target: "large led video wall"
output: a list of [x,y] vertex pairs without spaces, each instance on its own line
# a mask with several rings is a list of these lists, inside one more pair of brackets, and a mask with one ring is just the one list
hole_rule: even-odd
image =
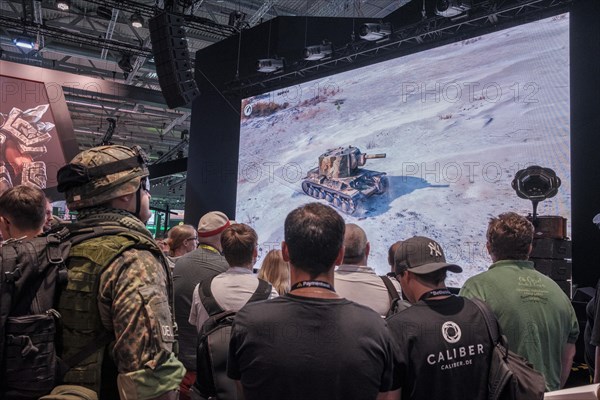
[[0,61],[0,193],[9,187],[21,184],[34,184],[46,190],[47,194],[56,195],[54,189],[57,184],[56,175],[58,169],[74,156],[73,146],[68,146],[74,139],[72,124],[60,83],[39,81],[43,70],[33,67],[26,67]]
[[[283,222],[289,210],[308,202],[317,201],[335,206],[349,223],[356,223],[366,231],[372,251],[368,262],[381,274],[388,272],[387,249],[394,242],[418,234],[436,239],[446,251],[447,260],[463,265],[464,273],[450,276],[447,284],[459,287],[470,276],[486,269],[491,261],[485,249],[485,232],[489,218],[505,211],[514,211],[524,215],[532,212],[531,203],[518,197],[510,185],[518,170],[534,165],[553,169],[563,182],[557,195],[539,204],[539,215],[558,215],[570,219],[571,190],[570,186],[569,15],[564,14],[372,65],[246,99],[242,101],[236,220],[252,225],[258,233],[263,251],[279,246],[283,238]],[[360,154],[380,155],[373,159]]]

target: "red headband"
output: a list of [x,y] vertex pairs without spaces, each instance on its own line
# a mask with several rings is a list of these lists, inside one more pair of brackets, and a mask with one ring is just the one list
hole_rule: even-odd
[[198,236],[201,237],[208,237],[216,235],[220,233],[230,226],[230,221],[227,221],[222,227],[215,229],[211,231],[202,232],[198,232]]

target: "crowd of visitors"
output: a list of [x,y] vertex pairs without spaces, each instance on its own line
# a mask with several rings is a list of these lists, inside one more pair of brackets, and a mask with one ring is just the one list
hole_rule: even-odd
[[[90,239],[72,249],[78,256],[68,258],[68,283],[59,300],[59,312],[63,315],[62,355],[72,355],[99,337],[110,338],[88,357],[66,373],[63,383],[88,388],[101,398],[142,399],[199,399],[192,387],[199,377],[196,355],[199,334],[215,308],[235,313],[225,368],[218,372],[230,378],[232,387],[217,399],[474,399],[487,399],[489,366],[493,347],[481,311],[470,299],[482,299],[493,312],[512,350],[528,359],[545,377],[547,392],[564,387],[572,365],[579,328],[571,302],[554,281],[535,270],[529,259],[535,229],[528,219],[509,211],[491,219],[487,229],[487,249],[493,262],[486,271],[468,279],[457,296],[445,286],[447,272],[462,273],[462,267],[446,260],[442,245],[429,237],[390,238],[388,257],[391,273],[379,277],[369,262],[371,245],[364,230],[358,224],[349,224],[330,206],[313,202],[292,210],[283,222],[285,236],[280,249],[270,251],[263,260],[258,276],[253,271],[258,255],[259,237],[252,227],[231,220],[221,211],[206,212],[196,226],[179,224],[171,229],[162,249],[144,226],[150,216],[148,171],[145,157],[141,149],[110,145],[84,151],[58,172],[58,190],[65,193],[69,209],[78,211],[78,223],[124,228],[125,233],[115,233]],[[47,211],[49,203],[41,189],[17,185],[0,195],[0,231],[3,240],[26,240],[41,234],[54,224]],[[264,291],[266,300],[253,301],[258,290]],[[393,307],[399,299],[403,307]]]

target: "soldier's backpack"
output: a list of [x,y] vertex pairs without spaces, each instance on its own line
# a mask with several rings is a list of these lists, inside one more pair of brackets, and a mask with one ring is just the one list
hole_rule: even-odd
[[67,261],[71,247],[90,238],[123,232],[126,228],[112,227],[93,227],[83,228],[75,224],[70,224],[58,228],[43,236],[25,240],[6,240],[0,247],[0,399],[36,399],[49,393],[58,384],[68,369],[82,361],[99,348],[109,343],[111,339],[108,333],[101,334],[98,340],[88,345],[79,353],[65,360],[60,359],[61,316],[56,309],[60,289],[67,281]]
[[[203,281],[198,286],[198,293],[203,304],[210,317],[203,325],[198,337],[197,358],[197,377],[192,392],[192,399],[205,399],[212,398],[220,400],[236,399],[236,386],[234,381],[227,377],[226,368],[231,328],[236,311],[222,309],[212,295],[211,286],[213,278]],[[263,279],[259,279],[259,285],[247,303],[268,299],[273,287]]]

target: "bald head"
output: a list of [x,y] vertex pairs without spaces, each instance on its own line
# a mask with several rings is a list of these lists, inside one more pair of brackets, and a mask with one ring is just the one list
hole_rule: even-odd
[[343,262],[344,264],[359,265],[366,265],[370,247],[366,234],[362,228],[355,224],[349,223],[351,224],[346,224],[346,228],[345,232],[344,241],[345,250]]

